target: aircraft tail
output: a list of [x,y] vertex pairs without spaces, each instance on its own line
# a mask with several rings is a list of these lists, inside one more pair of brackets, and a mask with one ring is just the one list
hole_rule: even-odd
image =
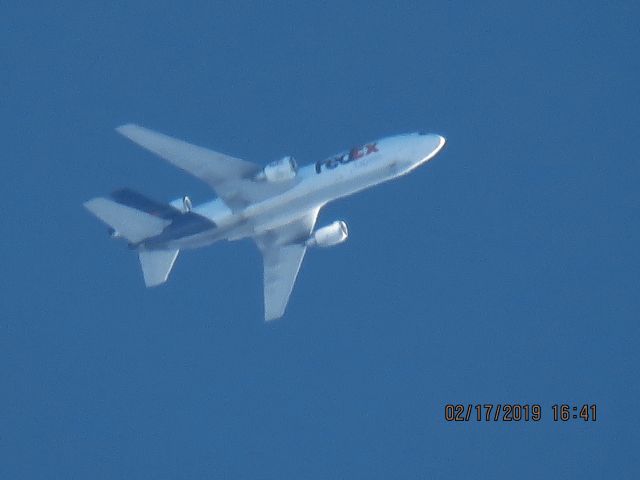
[[[103,197],[99,197],[88,201],[84,205],[88,210],[105,223],[112,229],[131,243],[136,244],[150,237],[160,234],[166,226],[170,224],[171,220],[156,216],[136,208],[131,207]],[[159,285],[166,281],[180,250],[175,249],[169,250],[147,250],[141,247],[138,252],[139,258],[143,273],[145,284],[149,287]]]
[[156,286],[166,282],[174,264],[179,252],[179,249],[169,250],[145,250],[143,249],[139,251],[139,258],[143,273],[145,284],[148,287]]
[[103,197],[98,197],[84,203],[84,206],[92,213],[126,239],[133,244],[138,243],[147,238],[161,233],[165,227],[171,223],[171,220],[158,217],[137,209],[124,205]]

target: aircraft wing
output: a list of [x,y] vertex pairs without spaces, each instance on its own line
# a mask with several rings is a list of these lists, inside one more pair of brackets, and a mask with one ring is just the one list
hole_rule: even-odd
[[257,244],[263,256],[264,270],[264,297],[265,321],[276,319],[282,316],[284,312],[295,283],[296,278],[307,248],[305,242],[313,230],[320,208],[318,207],[297,220],[255,238]]
[[116,129],[119,133],[146,149],[161,157],[177,167],[204,181],[212,187],[216,193],[233,211],[245,206],[252,202],[260,200],[276,193],[275,188],[283,188],[258,183],[253,180],[254,176],[262,169],[259,165],[188,143],[134,124],[126,124]]

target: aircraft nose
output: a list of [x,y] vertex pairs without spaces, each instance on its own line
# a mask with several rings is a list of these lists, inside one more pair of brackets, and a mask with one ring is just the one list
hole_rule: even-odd
[[446,139],[442,136],[437,134],[427,134],[425,135],[421,135],[422,138],[423,148],[425,156],[422,161],[427,161],[431,159],[442,150],[446,143]]

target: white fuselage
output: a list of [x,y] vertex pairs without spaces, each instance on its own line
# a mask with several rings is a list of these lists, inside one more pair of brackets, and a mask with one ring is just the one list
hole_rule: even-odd
[[192,208],[194,212],[211,220],[216,224],[216,228],[193,235],[171,240],[165,247],[184,249],[205,246],[222,239],[234,240],[261,235],[270,230],[280,227],[300,218],[311,210],[321,207],[331,201],[405,174],[434,157],[444,147],[445,139],[439,135],[415,133],[388,137],[316,163],[300,168],[290,189],[261,201],[249,205],[240,211],[232,212],[219,198]]

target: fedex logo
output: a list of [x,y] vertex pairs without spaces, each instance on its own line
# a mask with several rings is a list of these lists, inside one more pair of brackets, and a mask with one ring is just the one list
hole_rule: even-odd
[[323,169],[333,169],[339,166],[339,165],[348,163],[373,153],[378,152],[377,143],[371,143],[358,148],[353,148],[347,153],[321,161],[316,162],[315,167],[316,173],[321,173]]

